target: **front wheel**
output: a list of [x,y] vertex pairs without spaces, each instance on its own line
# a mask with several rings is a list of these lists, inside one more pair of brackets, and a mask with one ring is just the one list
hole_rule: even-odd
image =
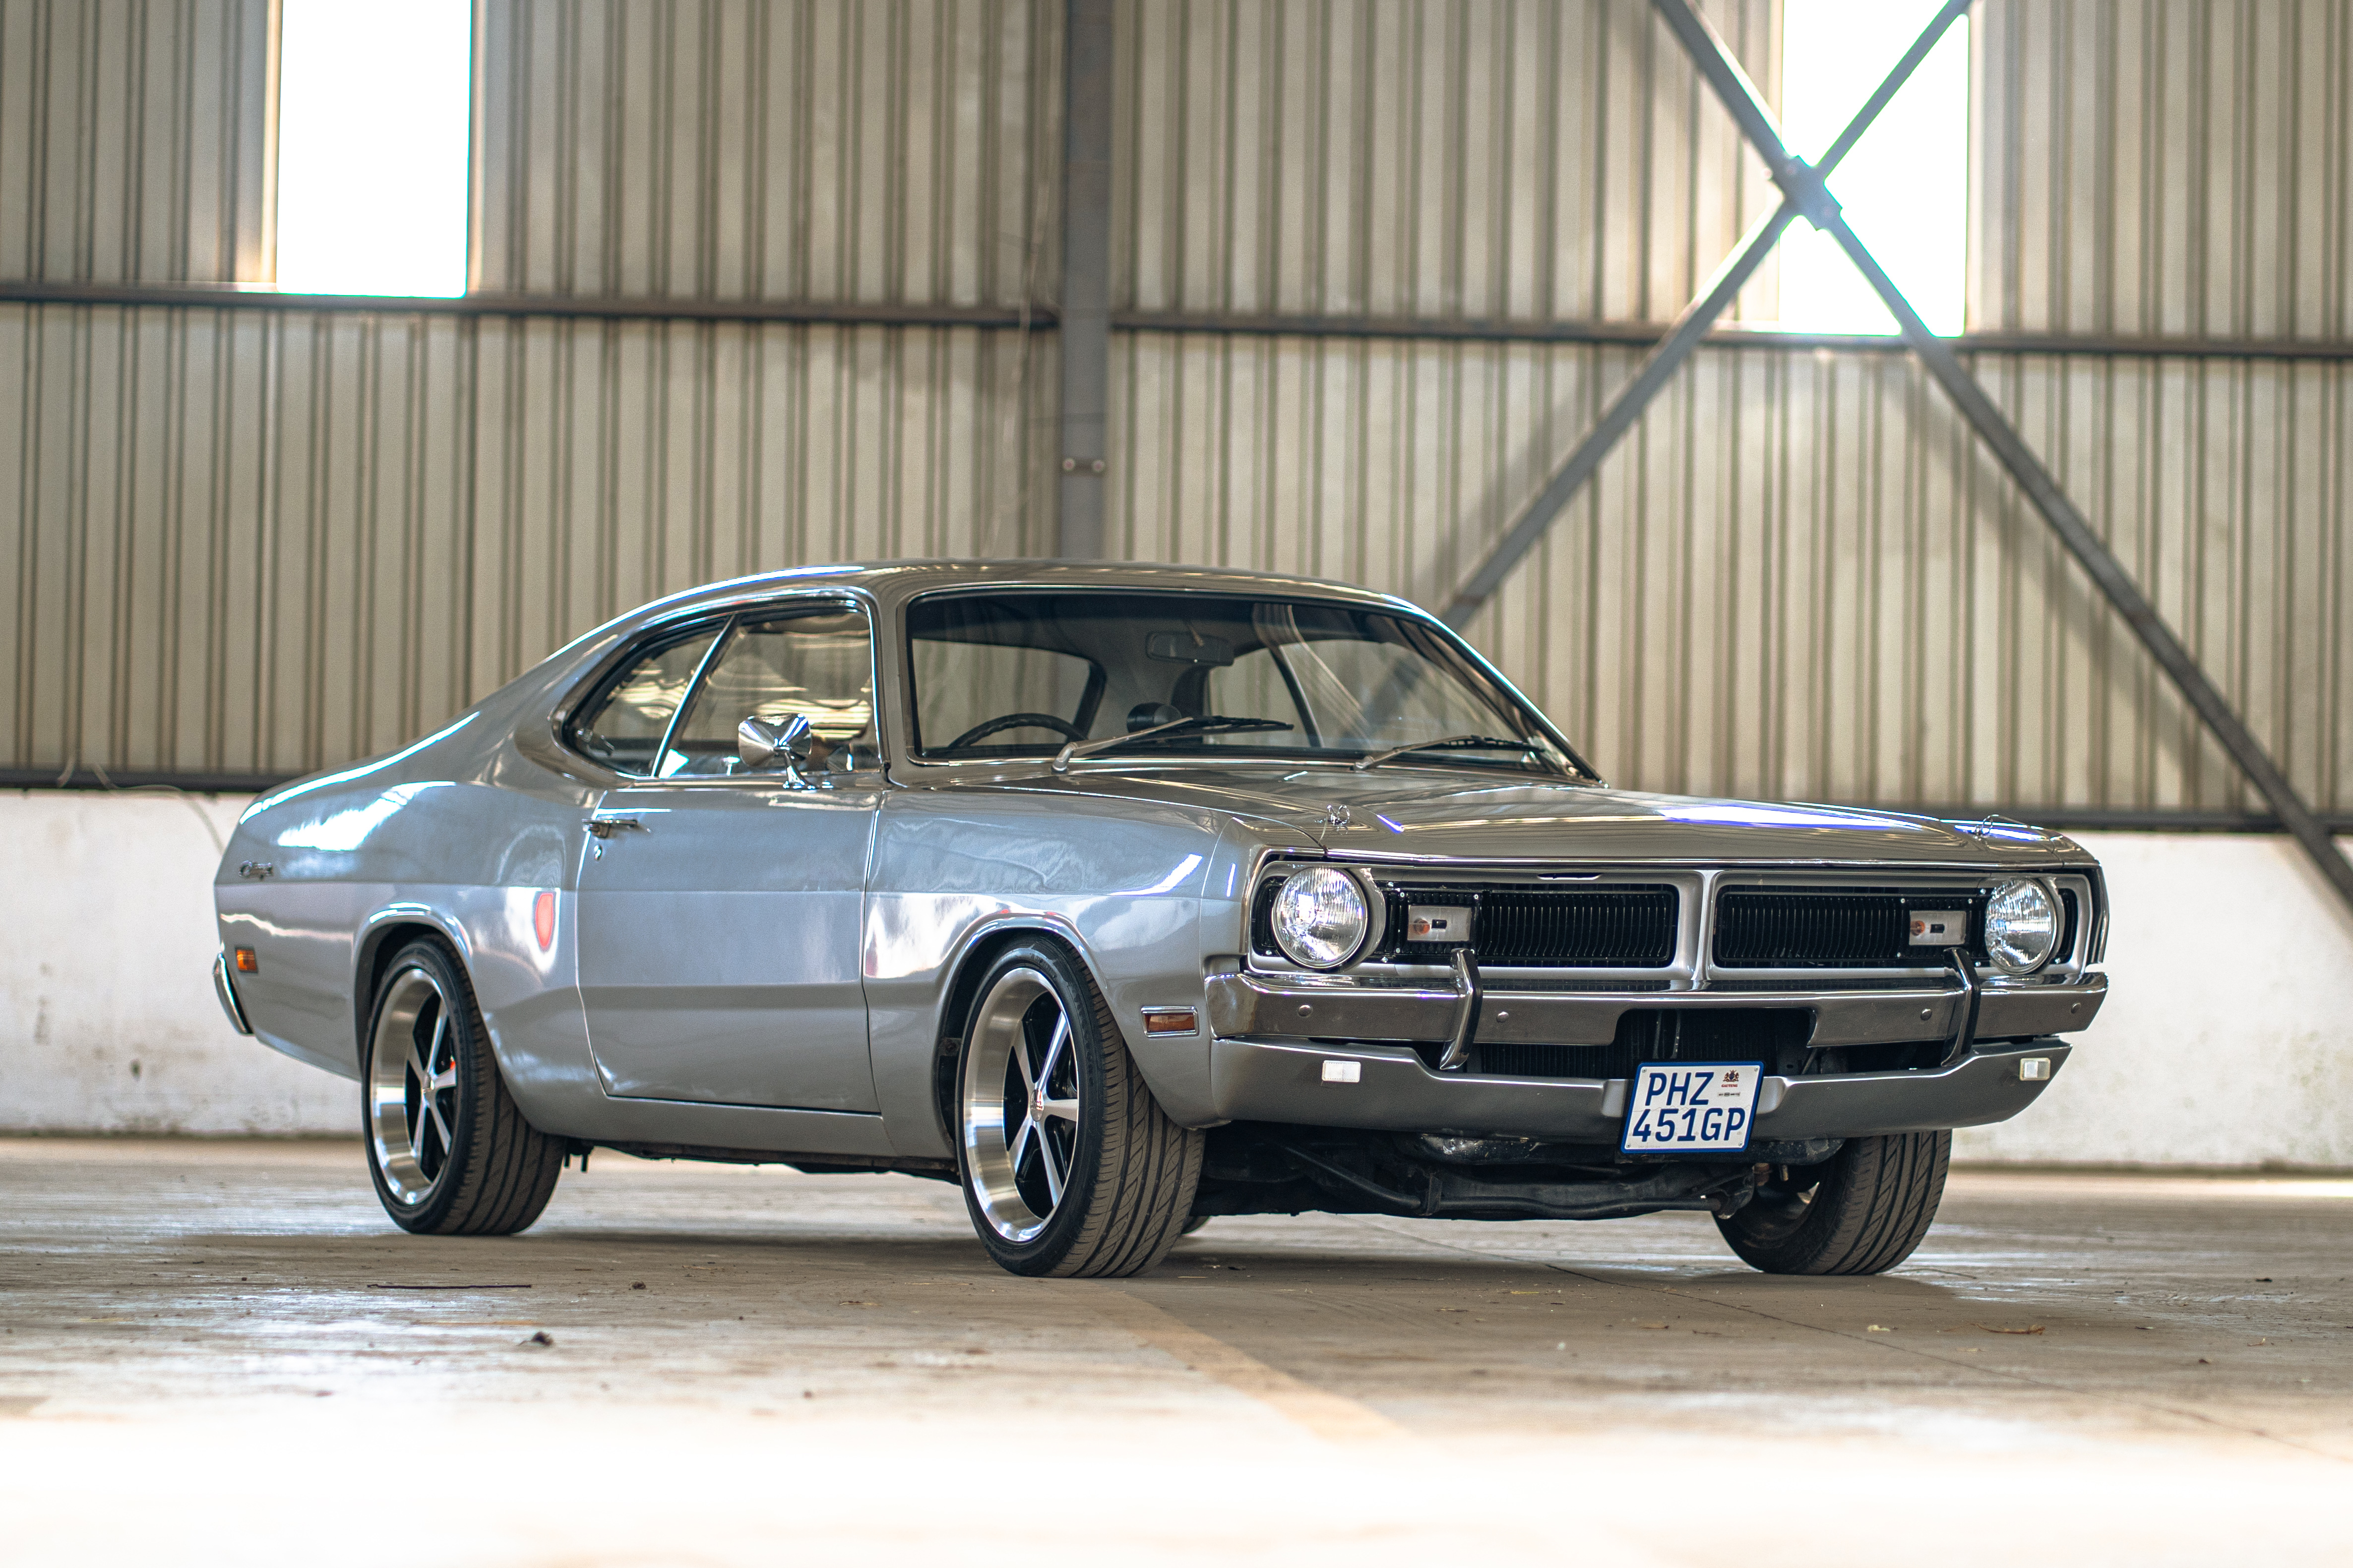
[[375,1187],[388,1215],[406,1231],[435,1235],[509,1235],[528,1227],[546,1206],[562,1167],[565,1144],[532,1128],[506,1091],[466,973],[447,948],[422,939],[401,948],[385,970],[373,1009],[363,1070],[364,1123]]
[[976,1234],[993,1258],[1009,1272],[1027,1276],[1126,1278],[1157,1265],[1186,1226],[1199,1181],[1204,1137],[1170,1121],[1155,1100],[1120,1036],[1107,1005],[1080,961],[1059,944],[1042,941],[1015,947],[998,957],[983,980],[965,1033],[955,1095],[963,1190]]
[[1742,1259],[1765,1273],[1801,1275],[1871,1275],[1894,1268],[1913,1253],[1935,1219],[1947,1174],[1952,1138],[1948,1131],[1850,1139],[1831,1160],[1815,1166],[1775,1167],[1748,1204],[1716,1222],[1725,1240]]

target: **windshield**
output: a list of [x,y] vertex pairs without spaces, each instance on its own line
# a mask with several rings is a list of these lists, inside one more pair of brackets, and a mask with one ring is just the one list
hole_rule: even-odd
[[932,595],[907,609],[918,757],[928,760],[1051,757],[1069,745],[1123,739],[1108,754],[1124,759],[1179,755],[1360,762],[1395,752],[1387,765],[1434,764],[1519,773],[1586,774],[1535,716],[1441,633],[1417,619],[1341,605],[1203,593],[1062,591]]

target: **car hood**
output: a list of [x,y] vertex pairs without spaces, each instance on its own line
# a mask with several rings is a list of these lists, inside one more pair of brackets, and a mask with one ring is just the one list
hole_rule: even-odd
[[1354,858],[1413,859],[1839,863],[1865,862],[2016,867],[2085,858],[2079,847],[2059,834],[2005,821],[1957,824],[1915,816],[1845,807],[1669,795],[1564,783],[1499,781],[1406,767],[1359,774],[1346,768],[1213,768],[1196,765],[1079,772],[1000,782],[1002,787],[1119,796],[1272,819],[1311,837],[1331,852]]

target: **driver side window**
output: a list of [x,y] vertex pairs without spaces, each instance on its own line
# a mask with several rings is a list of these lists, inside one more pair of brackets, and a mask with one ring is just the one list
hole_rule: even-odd
[[662,760],[658,776],[726,776],[741,770],[735,731],[744,719],[755,716],[777,724],[797,714],[808,720],[815,741],[807,770],[846,769],[875,764],[871,641],[866,617],[855,610],[830,604],[820,609],[737,621],[691,697]]

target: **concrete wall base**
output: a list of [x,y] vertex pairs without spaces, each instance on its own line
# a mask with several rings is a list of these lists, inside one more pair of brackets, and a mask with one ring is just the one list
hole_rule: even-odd
[[[2353,922],[2285,837],[2098,833],[2081,837],[2106,866],[2116,907],[2109,950],[2112,998],[2062,1075],[2031,1112],[2009,1123],[1959,1133],[1956,1156],[1978,1163],[2316,1169],[2353,1168]],[[215,950],[209,889],[222,838],[247,800],[164,793],[0,793],[0,836],[12,848],[0,877],[16,930],[0,952],[0,1131],[282,1135],[351,1133],[358,1120],[355,1087],[231,1033],[212,997],[207,969]]]
[[358,1123],[358,1089],[347,1081],[301,1065],[230,1029],[213,995],[209,967],[217,948],[209,889],[229,829],[250,798],[142,790],[111,794],[34,791],[0,794],[0,837],[11,847],[0,879],[15,931],[0,951],[0,1131],[279,1135],[351,1131]]

